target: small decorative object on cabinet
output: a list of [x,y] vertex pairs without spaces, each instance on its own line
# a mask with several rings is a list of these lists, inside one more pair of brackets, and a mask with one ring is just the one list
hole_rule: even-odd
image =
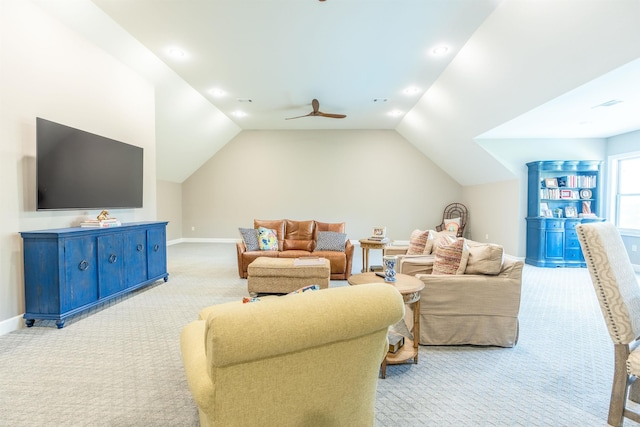
[[55,320],[58,328],[63,328],[66,318],[84,311],[96,305],[132,291],[161,279],[168,280],[166,261],[166,222],[141,222],[124,224],[118,227],[94,228],[70,228],[22,232],[24,251],[25,312],[26,326],[31,327],[36,319]]
[[526,264],[542,267],[586,267],[585,261],[580,247],[575,228],[579,223],[605,220],[599,216],[603,213],[602,204],[602,186],[601,173],[602,161],[535,161],[527,164],[528,170],[528,199],[527,220]]

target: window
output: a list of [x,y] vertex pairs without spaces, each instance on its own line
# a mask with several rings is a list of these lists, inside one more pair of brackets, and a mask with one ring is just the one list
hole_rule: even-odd
[[618,156],[612,157],[610,161],[612,190],[611,210],[612,216],[615,220],[616,226],[621,229],[636,230],[640,233],[640,153],[633,153],[622,156]]

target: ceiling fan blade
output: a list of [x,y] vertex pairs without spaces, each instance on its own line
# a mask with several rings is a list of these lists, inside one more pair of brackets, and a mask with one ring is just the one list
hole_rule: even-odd
[[286,118],[285,119],[285,120],[289,120],[294,119],[305,117],[312,116],[313,114],[314,113],[310,113],[305,115],[292,117]]
[[338,114],[326,113],[318,112],[317,115],[319,116],[331,118],[344,118],[347,116],[343,114]]

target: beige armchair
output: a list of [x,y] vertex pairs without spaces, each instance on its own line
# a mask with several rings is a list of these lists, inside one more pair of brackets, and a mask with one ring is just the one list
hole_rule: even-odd
[[252,303],[233,302],[210,307],[201,312],[201,320],[194,321],[185,327],[181,335],[181,349],[188,383],[199,412],[201,426],[356,426],[373,426],[376,388],[380,365],[388,350],[387,333],[389,326],[399,321],[404,313],[403,299],[395,288],[386,284],[371,284],[353,287],[340,287],[279,297],[271,296]]
[[633,401],[638,402],[638,383],[632,381],[640,375],[640,350],[638,337],[640,336],[640,288],[633,268],[619,232],[613,224],[607,222],[579,224],[576,229],[585,259],[608,331],[614,346],[615,364],[608,418],[608,425],[619,427],[623,425],[624,417],[640,423],[640,414],[629,409],[626,404],[629,395]]
[[[385,250],[385,255],[395,255],[397,259],[398,273],[412,275],[422,280],[426,287],[421,291],[420,322],[420,332],[419,343],[425,345],[488,345],[504,347],[514,347],[517,343],[519,332],[519,314],[522,280],[523,260],[504,254],[501,246],[476,242],[467,239],[469,255],[464,274],[432,274],[435,258],[434,254],[418,255],[405,255],[407,247],[391,246]],[[411,328],[413,316],[408,308],[405,320]]]

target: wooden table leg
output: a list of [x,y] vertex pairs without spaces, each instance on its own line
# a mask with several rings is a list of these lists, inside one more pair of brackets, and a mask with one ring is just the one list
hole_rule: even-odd
[[420,334],[420,298],[413,304],[413,328],[412,332],[413,336],[413,341],[414,349],[416,349],[416,353],[414,359],[414,363],[417,364],[418,362],[418,353]]
[[363,246],[362,251],[362,257],[363,267],[361,271],[362,273],[366,273],[368,271],[369,261],[369,248],[364,248]]

